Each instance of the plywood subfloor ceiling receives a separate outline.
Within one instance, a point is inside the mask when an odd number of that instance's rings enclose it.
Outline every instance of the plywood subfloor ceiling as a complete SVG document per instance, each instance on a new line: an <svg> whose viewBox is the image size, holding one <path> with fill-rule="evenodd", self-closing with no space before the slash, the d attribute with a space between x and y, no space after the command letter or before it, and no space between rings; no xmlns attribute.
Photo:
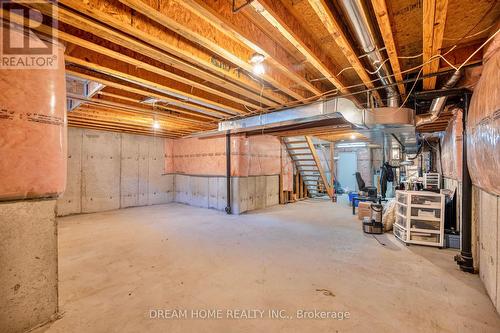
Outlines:
<svg viewBox="0 0 500 333"><path fill-rule="evenodd" d="M70 126L95 128L176 138L195 132L216 129L218 121L270 111L334 96L347 96L362 108L367 100L365 90L377 87L376 77L367 71L368 65L345 22L345 18L334 2L319 0L253 0L237 12L232 12L233 0L60 0L56 3L29 5L45 15L58 20L58 37L66 46L65 57L68 77L101 84L98 90L81 98L78 106L68 113ZM403 100L411 85L401 81L415 76L422 66L424 76L451 68L442 58L431 61L439 53L453 64L461 64L496 28L500 11L499 1L485 0L375 0L366 2L375 27L379 45L389 64ZM264 55L265 74L255 76L250 59L255 52ZM440 80L431 77L423 80L422 89L434 89ZM373 97L383 106L385 98L383 90L372 91ZM469 61L481 61L480 52ZM41 25L36 29L42 32L49 27ZM238 0L235 5L243 5L246 1Z"/></svg>

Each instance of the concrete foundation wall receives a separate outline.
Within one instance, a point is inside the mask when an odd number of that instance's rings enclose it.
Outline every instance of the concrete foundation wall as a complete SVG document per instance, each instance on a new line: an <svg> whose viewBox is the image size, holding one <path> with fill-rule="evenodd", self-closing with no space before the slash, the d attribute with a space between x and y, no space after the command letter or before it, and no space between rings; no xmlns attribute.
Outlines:
<svg viewBox="0 0 500 333"><path fill-rule="evenodd" d="M11 333L25 332L29 329L52 320L58 311L57 264L57 233L55 217L55 200L31 200L15 202L0 202L0 332Z"/></svg>
<svg viewBox="0 0 500 333"><path fill-rule="evenodd" d="M174 201L198 207L224 210L227 204L227 188L226 177L189 175L175 174L175 192ZM279 204L279 175L270 175L267 176L231 177L231 197L232 213L239 214L252 210L260 209Z"/></svg>
<svg viewBox="0 0 500 333"><path fill-rule="evenodd" d="M473 209L473 219L478 224L477 228L479 232L478 243L478 253L479 275L485 286L487 292L499 313L500 313L500 265L499 261L500 257L500 197L479 189L475 188L475 193L474 198L477 202L473 203L475 209Z"/></svg>
<svg viewBox="0 0 500 333"><path fill-rule="evenodd" d="M489 193L473 185L472 202L472 252L474 260L474 267L478 271L486 290L497 310L500 314L500 227L500 197ZM458 227L461 223L461 183L455 179L447 178L443 178L444 188L457 191L457 213Z"/></svg>
<svg viewBox="0 0 500 333"><path fill-rule="evenodd" d="M164 139L144 136L74 128L68 128L68 182L66 191L57 202L57 215L62 216L72 214L96 212L129 207L166 203L174 201L200 207L224 210L226 206L226 176L206 176L179 174L165 174L165 163L170 160L166 156L166 147ZM232 212L237 214L278 204L279 198L279 175L262 176L232 177ZM225 163L222 168L221 173L225 172Z"/></svg>
<svg viewBox="0 0 500 333"><path fill-rule="evenodd" d="M174 175L164 175L165 148L164 139L152 137L75 128L68 128L68 178L66 191L57 202L57 215L62 216L71 214L97 212L129 207L166 203L172 201L174 189L173 181Z"/></svg>

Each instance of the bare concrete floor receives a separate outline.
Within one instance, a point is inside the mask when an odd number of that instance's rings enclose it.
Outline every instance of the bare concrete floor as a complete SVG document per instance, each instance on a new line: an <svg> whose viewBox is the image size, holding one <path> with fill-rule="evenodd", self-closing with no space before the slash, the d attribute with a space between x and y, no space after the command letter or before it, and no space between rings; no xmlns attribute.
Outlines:
<svg viewBox="0 0 500 333"><path fill-rule="evenodd" d="M353 217L345 204L309 200L286 206L279 206L240 216L228 216L220 212L174 204L134 208L103 213L74 216L59 219L59 242L60 306L63 317L49 326L41 328L38 332L316 332L500 332L500 320L477 275L461 273L453 262L455 251L415 246L405 247L390 234L375 237L362 234L359 221ZM263 319L228 319L223 311L223 319L150 319L152 309L187 309L189 317L192 309L257 309L266 311ZM296 311L301 310L349 311L351 318L342 320L324 319L296 319ZM268 309L285 310L290 319L269 319Z"/></svg>

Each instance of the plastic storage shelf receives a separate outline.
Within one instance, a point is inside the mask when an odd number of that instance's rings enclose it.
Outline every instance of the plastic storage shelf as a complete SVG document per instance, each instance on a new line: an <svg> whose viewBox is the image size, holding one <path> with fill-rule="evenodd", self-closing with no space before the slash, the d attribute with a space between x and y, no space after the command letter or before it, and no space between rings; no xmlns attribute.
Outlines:
<svg viewBox="0 0 500 333"><path fill-rule="evenodd" d="M444 241L444 194L425 191L396 191L396 200L397 204L396 215L396 221L393 232L396 237L407 244L414 244L443 247Z"/></svg>

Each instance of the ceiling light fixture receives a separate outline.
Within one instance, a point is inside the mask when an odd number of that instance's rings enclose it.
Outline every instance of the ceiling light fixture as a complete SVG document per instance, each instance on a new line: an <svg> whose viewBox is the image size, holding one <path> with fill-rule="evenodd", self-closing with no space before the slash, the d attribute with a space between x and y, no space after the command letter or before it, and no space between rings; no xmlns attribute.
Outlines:
<svg viewBox="0 0 500 333"><path fill-rule="evenodd" d="M251 64L258 64L263 62L265 58L264 55L263 55L259 53L254 53L249 60Z"/></svg>
<svg viewBox="0 0 500 333"><path fill-rule="evenodd" d="M156 120L154 121L153 122L152 128L153 127L155 129L159 129L160 127L160 123Z"/></svg>
<svg viewBox="0 0 500 333"><path fill-rule="evenodd" d="M265 59L265 55L258 53L254 53L251 57L249 61L253 66L252 70L254 74L259 76L264 74L265 72L265 68L263 63Z"/></svg>
<svg viewBox="0 0 500 333"><path fill-rule="evenodd" d="M259 76L264 74L265 72L265 68L263 64L262 63L258 63L253 66L253 72L254 74Z"/></svg>

